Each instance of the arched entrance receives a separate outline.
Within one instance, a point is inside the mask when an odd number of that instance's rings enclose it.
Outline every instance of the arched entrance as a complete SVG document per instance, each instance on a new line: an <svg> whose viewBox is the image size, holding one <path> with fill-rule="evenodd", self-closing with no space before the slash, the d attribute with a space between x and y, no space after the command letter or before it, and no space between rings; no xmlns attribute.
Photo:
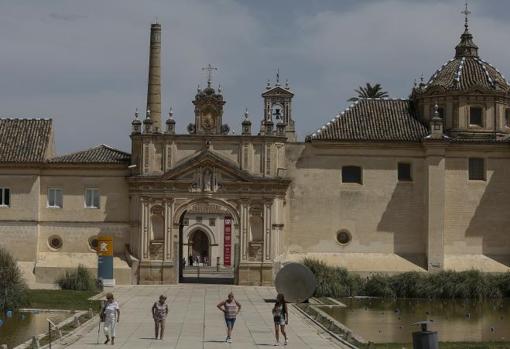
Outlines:
<svg viewBox="0 0 510 349"><path fill-rule="evenodd" d="M209 239L207 235L204 231L200 230L195 230L190 236L188 242L189 257L191 256L193 261L199 265L208 266L210 265L210 243Z"/></svg>
<svg viewBox="0 0 510 349"><path fill-rule="evenodd" d="M178 219L179 229L179 283L202 283L235 284L240 260L239 214L236 208L225 201L210 198L206 199L191 200L177 207L173 218Z"/></svg>

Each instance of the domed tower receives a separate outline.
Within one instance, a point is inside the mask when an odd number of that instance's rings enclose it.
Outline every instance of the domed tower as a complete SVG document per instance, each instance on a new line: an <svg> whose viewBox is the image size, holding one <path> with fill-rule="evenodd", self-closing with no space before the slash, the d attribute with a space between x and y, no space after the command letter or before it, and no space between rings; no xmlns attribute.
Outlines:
<svg viewBox="0 0 510 349"><path fill-rule="evenodd" d="M222 125L223 107L225 103L220 86L216 91L212 86L212 71L218 69L213 67L210 64L202 70L208 70L208 76L207 87L203 89L198 89L193 103L195 106L195 124L190 124L188 127L188 131L193 134L228 134L228 125Z"/></svg>
<svg viewBox="0 0 510 349"><path fill-rule="evenodd" d="M455 56L439 68L432 76L427 83L421 83L413 89L412 96L414 103L415 111L422 121L428 124L434 115L434 105L438 105L437 112L443 120L445 133L450 137L476 139L493 139L505 137L510 134L510 84L498 70L480 57L478 53L478 47L474 42L468 26L468 16L469 12L466 5L465 13L465 29L460 38L460 42L455 48Z"/></svg>

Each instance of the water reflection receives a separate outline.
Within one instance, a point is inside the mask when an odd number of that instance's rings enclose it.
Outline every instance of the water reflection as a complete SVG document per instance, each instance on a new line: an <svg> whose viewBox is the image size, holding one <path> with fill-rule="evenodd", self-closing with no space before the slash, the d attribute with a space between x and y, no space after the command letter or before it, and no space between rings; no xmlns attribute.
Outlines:
<svg viewBox="0 0 510 349"><path fill-rule="evenodd" d="M60 322L67 317L70 313L52 312L39 312L35 313L23 312L15 312L11 314L0 314L0 323L3 323L0 327L0 344L7 344L9 348L14 347L30 339L31 337L47 331L48 325L46 319L49 319L56 323Z"/></svg>
<svg viewBox="0 0 510 349"><path fill-rule="evenodd" d="M427 300L405 299L392 300L380 299L340 299L348 308L332 307L322 307L323 310L347 326L367 340L378 343L390 342L407 343L412 341L411 333L418 330L418 326L412 326L413 323L424 320L431 320L430 330L438 331L439 341L502 341L510 339L510 299L482 302L459 300Z"/></svg>

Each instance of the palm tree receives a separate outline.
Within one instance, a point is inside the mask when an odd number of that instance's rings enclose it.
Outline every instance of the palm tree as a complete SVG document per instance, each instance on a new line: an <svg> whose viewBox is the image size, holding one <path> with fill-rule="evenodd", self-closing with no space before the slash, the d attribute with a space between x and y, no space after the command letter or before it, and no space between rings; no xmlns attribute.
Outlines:
<svg viewBox="0 0 510 349"><path fill-rule="evenodd" d="M360 99L361 98L383 98L388 97L388 93L386 91L382 91L382 88L380 84L371 85L370 83L366 83L365 87L361 86L357 89L355 89L355 91L358 95L357 97L353 97L348 100L349 101L356 101Z"/></svg>

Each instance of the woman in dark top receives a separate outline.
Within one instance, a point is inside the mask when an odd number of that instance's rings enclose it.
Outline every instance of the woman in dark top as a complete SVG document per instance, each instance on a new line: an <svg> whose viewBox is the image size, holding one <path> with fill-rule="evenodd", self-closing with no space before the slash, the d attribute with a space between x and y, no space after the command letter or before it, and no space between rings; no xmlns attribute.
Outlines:
<svg viewBox="0 0 510 349"><path fill-rule="evenodd" d="M283 294L279 293L277 296L275 305L272 310L273 320L274 318L275 331L275 335L276 339L275 346L279 346L279 332L281 329L281 332L284 337L284 345L288 345L287 333L286 335L285 327L288 323L288 316L287 305Z"/></svg>

